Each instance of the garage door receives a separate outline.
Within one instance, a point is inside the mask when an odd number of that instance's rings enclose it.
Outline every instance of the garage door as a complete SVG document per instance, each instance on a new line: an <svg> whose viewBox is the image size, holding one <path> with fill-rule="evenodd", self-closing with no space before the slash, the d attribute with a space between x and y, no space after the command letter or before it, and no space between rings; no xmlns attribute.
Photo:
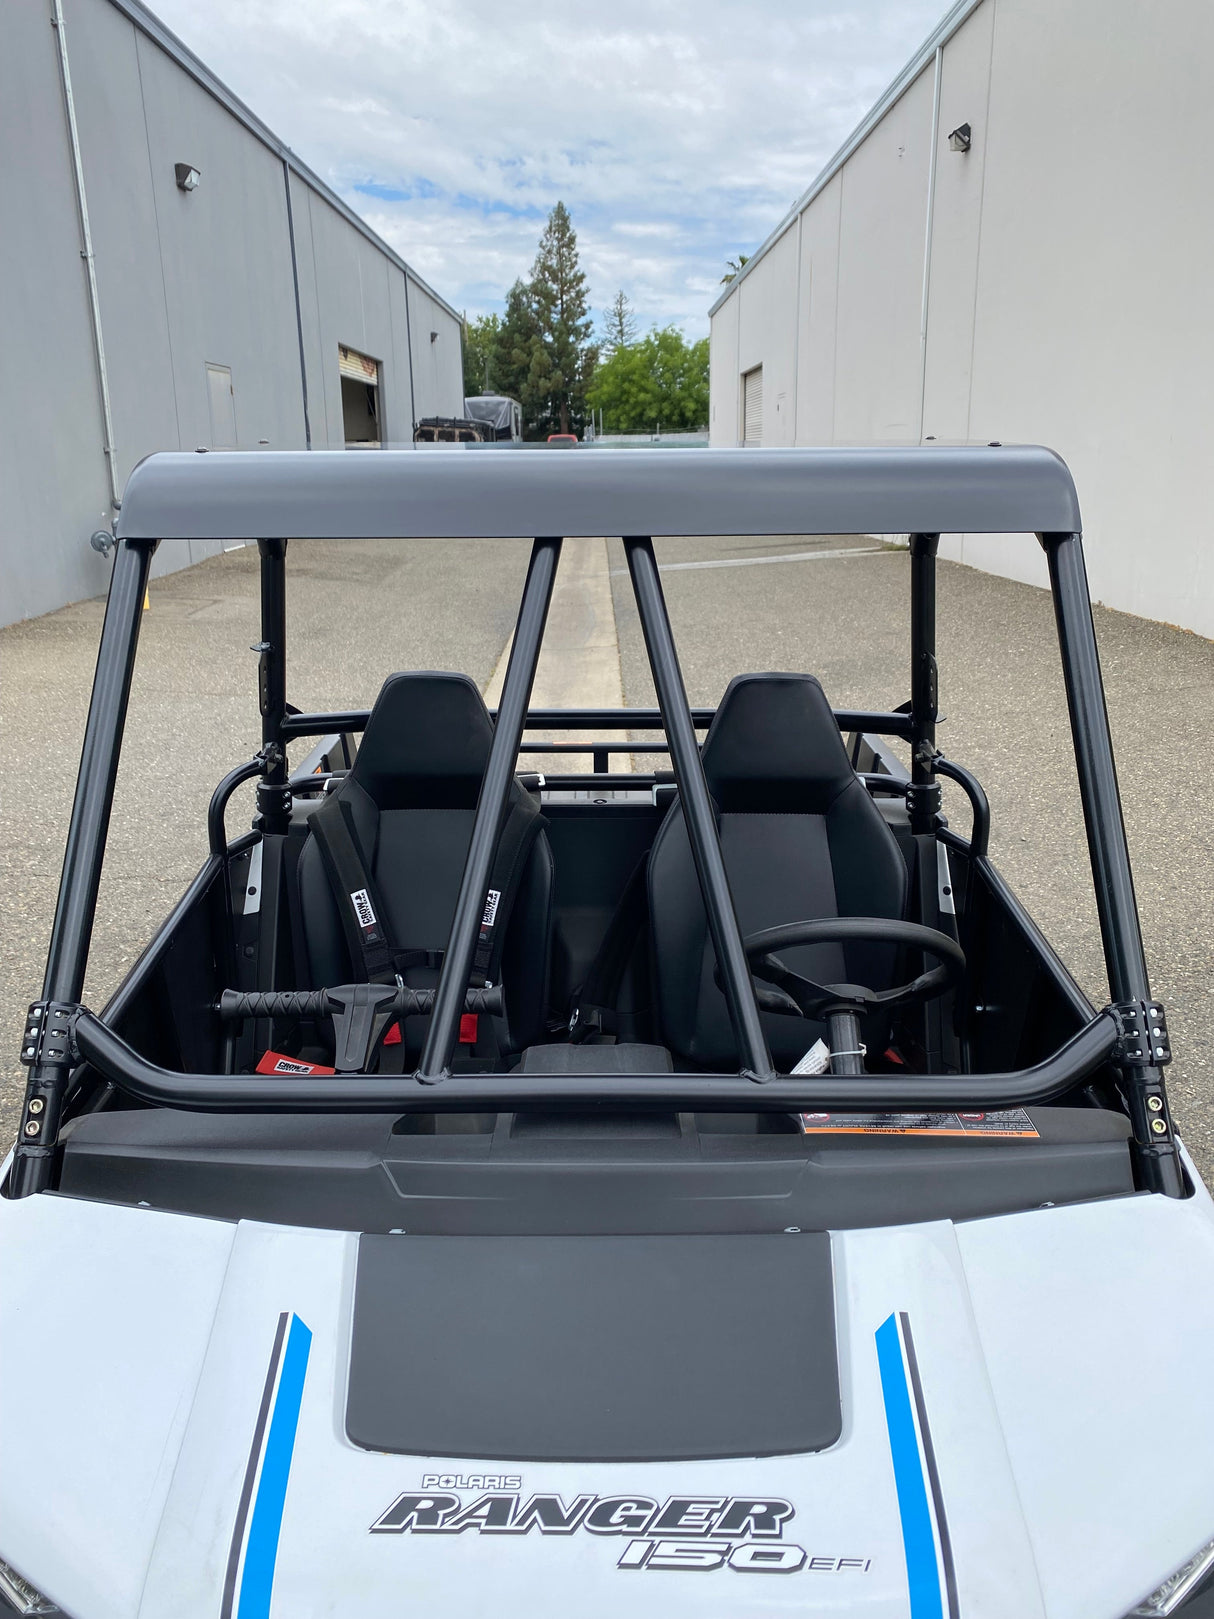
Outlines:
<svg viewBox="0 0 1214 1619"><path fill-rule="evenodd" d="M762 445L763 410L762 366L743 374L743 385L744 445L748 447Z"/></svg>

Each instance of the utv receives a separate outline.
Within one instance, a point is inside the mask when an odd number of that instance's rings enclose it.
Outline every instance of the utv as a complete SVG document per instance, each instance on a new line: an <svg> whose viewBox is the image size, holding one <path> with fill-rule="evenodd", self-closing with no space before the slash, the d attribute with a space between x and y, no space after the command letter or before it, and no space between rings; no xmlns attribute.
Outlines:
<svg viewBox="0 0 1214 1619"><path fill-rule="evenodd" d="M1164 1082L1167 1022L1148 982L1117 790L1071 476L1045 449L658 451L534 458L481 453L154 455L127 487L43 995L31 1008L21 1055L30 1077L0 1213L0 1586L11 1609L89 1619L306 1619L312 1616L722 1619L823 1614L895 1619L1085 1619L1214 1614L1214 1208L1172 1128ZM148 570L158 543L256 538L261 557L260 752L215 789L206 864L100 1017L79 1004ZM941 531L1036 534L1048 558L1111 1002L1094 1010L988 859L989 807L979 782L936 748L935 560ZM811 673L741 673L715 711L688 707L651 536L901 532L910 533L910 699L894 712L834 711ZM366 712L299 713L286 702L287 537L526 538L530 561L498 711L459 673L394 674ZM621 536L660 708L552 713L528 705L563 539ZM610 772L617 732L657 732L671 771ZM518 774L520 751L593 755L589 776ZM229 842L223 811L237 784L256 777L257 821ZM945 777L968 795L973 829L961 836L940 809Z"/></svg>

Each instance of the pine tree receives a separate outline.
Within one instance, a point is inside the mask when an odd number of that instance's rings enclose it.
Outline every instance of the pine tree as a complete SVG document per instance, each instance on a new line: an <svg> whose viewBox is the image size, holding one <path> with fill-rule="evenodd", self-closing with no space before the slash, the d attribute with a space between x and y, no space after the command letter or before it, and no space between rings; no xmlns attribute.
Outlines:
<svg viewBox="0 0 1214 1619"><path fill-rule="evenodd" d="M591 339L592 324L588 314L585 274L579 268L576 234L564 203L558 202L552 211L540 241L529 290L539 342L533 349L522 401L536 428L565 433L583 427L586 415L585 394L599 351Z"/></svg>
<svg viewBox="0 0 1214 1619"><path fill-rule="evenodd" d="M606 312L605 323L604 349L608 355L613 354L617 349L630 346L636 340L637 318L624 291L620 289Z"/></svg>
<svg viewBox="0 0 1214 1619"><path fill-rule="evenodd" d="M520 279L515 282L507 295L504 312L499 324L490 358L490 368L495 388L502 394L525 404L525 394L533 356L539 338L529 287ZM525 406L524 413L525 436L534 436L529 430L532 424Z"/></svg>

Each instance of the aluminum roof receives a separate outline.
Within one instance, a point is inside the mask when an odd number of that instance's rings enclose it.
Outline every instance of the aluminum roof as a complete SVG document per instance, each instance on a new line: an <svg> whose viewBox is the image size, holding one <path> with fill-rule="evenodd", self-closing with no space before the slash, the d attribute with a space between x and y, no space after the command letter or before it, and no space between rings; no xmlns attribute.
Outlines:
<svg viewBox="0 0 1214 1619"><path fill-rule="evenodd" d="M1038 447L679 448L527 450L502 446L412 446L397 450L167 453L152 455L132 470L116 528L120 538L229 540L280 537L485 537L956 532L1079 532L1078 500L1067 466L1054 452Z"/></svg>

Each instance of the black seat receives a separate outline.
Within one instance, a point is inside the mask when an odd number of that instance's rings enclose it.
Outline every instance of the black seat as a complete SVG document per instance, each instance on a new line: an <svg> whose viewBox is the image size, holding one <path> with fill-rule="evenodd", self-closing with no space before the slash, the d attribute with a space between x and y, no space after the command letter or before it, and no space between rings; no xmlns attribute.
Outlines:
<svg viewBox="0 0 1214 1619"><path fill-rule="evenodd" d="M374 705L353 766L335 793L348 807L359 846L386 912L388 938L395 949L439 956L446 948L493 732L493 724L476 684L460 673L408 672L389 676ZM499 1049L514 1052L543 1037L548 970L553 864L548 839L541 828L526 855L505 930L500 974L505 1000L505 1018L495 1020ZM351 956L328 870L315 837L309 836L300 854L298 869L300 914L311 987L330 987L363 977ZM401 975L411 988L427 988L437 983L438 965L432 963L407 966ZM406 1050L415 1054L424 1042L427 1019L412 1018L404 1027ZM515 781L511 794L517 800L525 790Z"/></svg>
<svg viewBox="0 0 1214 1619"><path fill-rule="evenodd" d="M810 675L773 673L735 677L723 698L702 750L705 775L716 807L722 852L742 935L795 921L841 916L904 918L908 883L905 862L893 835L850 764L834 715L819 682ZM681 808L676 802L659 831L650 860L649 887L660 1036L681 1062L711 1069L736 1068L739 1059L725 1001L714 980L715 958ZM893 947L856 944L806 947L781 953L790 967L822 983L849 982L880 989L892 986L896 961ZM821 1025L801 1018L763 1013L763 1022L776 1066L787 1072L825 1030Z"/></svg>

